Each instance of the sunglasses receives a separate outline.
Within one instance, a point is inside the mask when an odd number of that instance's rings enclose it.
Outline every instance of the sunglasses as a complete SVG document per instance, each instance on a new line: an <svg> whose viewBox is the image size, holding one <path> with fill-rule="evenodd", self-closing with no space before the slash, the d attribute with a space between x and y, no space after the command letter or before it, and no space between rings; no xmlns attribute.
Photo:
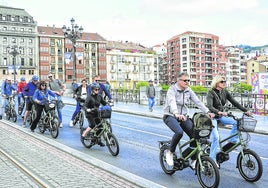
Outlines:
<svg viewBox="0 0 268 188"><path fill-rule="evenodd" d="M101 80L96 80L94 81L99 82Z"/></svg>
<svg viewBox="0 0 268 188"><path fill-rule="evenodd" d="M49 76L49 78L52 78L52 76Z"/></svg>
<svg viewBox="0 0 268 188"><path fill-rule="evenodd" d="M45 84L41 84L41 86L48 86Z"/></svg>
<svg viewBox="0 0 268 188"><path fill-rule="evenodd" d="M94 91L99 91L101 89L94 89Z"/></svg>
<svg viewBox="0 0 268 188"><path fill-rule="evenodd" d="M226 83L226 81L220 81L220 83Z"/></svg>
<svg viewBox="0 0 268 188"><path fill-rule="evenodd" d="M180 79L182 81L186 83L186 82L190 82L190 80L189 79L185 80L187 79L184 80Z"/></svg>

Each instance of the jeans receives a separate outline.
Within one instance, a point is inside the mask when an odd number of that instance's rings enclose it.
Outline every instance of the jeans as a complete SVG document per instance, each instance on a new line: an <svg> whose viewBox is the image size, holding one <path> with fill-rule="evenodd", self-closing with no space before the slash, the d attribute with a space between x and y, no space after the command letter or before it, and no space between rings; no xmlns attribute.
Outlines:
<svg viewBox="0 0 268 188"><path fill-rule="evenodd" d="M8 106L8 102L6 98L6 97L2 97L1 102L1 116L3 116L5 112L6 108L7 104Z"/></svg>
<svg viewBox="0 0 268 188"><path fill-rule="evenodd" d="M22 105L21 104L21 100L24 100L23 94L22 93L18 93L18 106Z"/></svg>
<svg viewBox="0 0 268 188"><path fill-rule="evenodd" d="M148 103L149 109L152 109L155 103L155 98L153 97L148 97Z"/></svg>
<svg viewBox="0 0 268 188"><path fill-rule="evenodd" d="M80 110L80 103L77 101L75 112L73 114L71 120L73 121L75 117L78 113Z"/></svg>
<svg viewBox="0 0 268 188"><path fill-rule="evenodd" d="M219 133L217 127L217 121L218 120L214 119L212 120L212 124L214 127L212 130L210 140L211 144L210 151L210 157L215 161L216 161L216 157L217 149L219 145Z"/></svg>
<svg viewBox="0 0 268 188"><path fill-rule="evenodd" d="M212 142L211 145L210 152L210 156L213 160L217 161L216 160L217 147L219 146L219 133L217 127L217 120L219 120L222 124L227 125L225 124L230 124L232 125L232 129L231 130L230 135L237 133L237 123L233 118L222 116L223 117L213 119L212 122L212 123L214 127L212 130L210 140ZM228 142L232 142L237 143L238 141L238 135L234 137L228 140L230 141Z"/></svg>
<svg viewBox="0 0 268 188"><path fill-rule="evenodd" d="M58 102L57 107L58 115L60 123L62 123L62 104L61 106L62 101L62 97L58 95L57 98L58 98Z"/></svg>
<svg viewBox="0 0 268 188"><path fill-rule="evenodd" d="M175 133L172 138L171 142L170 149L171 152L175 152L177 144L178 144L183 135L183 131L191 138L192 138L193 128L193 124L191 120L189 119L188 119L185 121L179 121L173 116L168 115L164 115L163 120L166 125ZM194 147L194 143L189 143L191 144L189 145Z"/></svg>

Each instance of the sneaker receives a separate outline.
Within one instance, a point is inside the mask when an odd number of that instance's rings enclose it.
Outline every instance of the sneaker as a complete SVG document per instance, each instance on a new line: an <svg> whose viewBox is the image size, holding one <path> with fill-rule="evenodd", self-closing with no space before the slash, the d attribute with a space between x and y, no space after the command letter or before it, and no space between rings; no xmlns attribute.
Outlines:
<svg viewBox="0 0 268 188"><path fill-rule="evenodd" d="M173 166L174 164L173 157L173 153L169 150L167 150L166 153L166 161L169 166Z"/></svg>
<svg viewBox="0 0 268 188"><path fill-rule="evenodd" d="M22 127L25 128L26 126L26 122L23 122L23 123Z"/></svg>
<svg viewBox="0 0 268 188"><path fill-rule="evenodd" d="M73 127L74 126L73 121L72 119L69 124L70 127Z"/></svg>
<svg viewBox="0 0 268 188"><path fill-rule="evenodd" d="M63 124L61 122L59 126L61 129L63 126Z"/></svg>
<svg viewBox="0 0 268 188"><path fill-rule="evenodd" d="M193 169L195 169L196 164L196 160L192 160L190 163L190 167Z"/></svg>

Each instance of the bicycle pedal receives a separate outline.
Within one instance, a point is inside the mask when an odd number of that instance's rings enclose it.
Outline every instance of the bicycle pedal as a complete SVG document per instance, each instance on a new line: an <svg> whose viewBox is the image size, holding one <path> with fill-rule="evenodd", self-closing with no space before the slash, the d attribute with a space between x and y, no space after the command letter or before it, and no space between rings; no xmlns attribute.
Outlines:
<svg viewBox="0 0 268 188"><path fill-rule="evenodd" d="M236 144L234 143L229 142L228 144L227 142L227 144L223 146L222 150L225 152L231 148Z"/></svg>

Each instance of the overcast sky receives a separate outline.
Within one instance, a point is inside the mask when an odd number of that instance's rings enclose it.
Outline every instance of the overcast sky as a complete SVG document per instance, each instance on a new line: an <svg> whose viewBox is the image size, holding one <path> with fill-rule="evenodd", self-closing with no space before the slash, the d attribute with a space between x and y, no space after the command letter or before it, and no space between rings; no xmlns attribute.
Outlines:
<svg viewBox="0 0 268 188"><path fill-rule="evenodd" d="M144 45L148 47L163 43L174 36L182 33L188 31L211 33L220 37L220 44L227 45L245 44L255 46L268 44L268 0L73 0L0 0L1 5L24 9L37 21L39 26L54 25L61 28L63 25L70 26L70 19L73 17L78 25L83 27L86 32L97 32L107 40L124 41L130 41Z"/></svg>

